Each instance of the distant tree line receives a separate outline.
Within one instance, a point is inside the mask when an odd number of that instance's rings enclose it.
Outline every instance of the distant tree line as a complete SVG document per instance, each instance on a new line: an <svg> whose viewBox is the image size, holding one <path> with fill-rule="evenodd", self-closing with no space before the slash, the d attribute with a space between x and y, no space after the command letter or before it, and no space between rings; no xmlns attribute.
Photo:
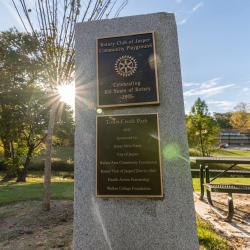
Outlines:
<svg viewBox="0 0 250 250"><path fill-rule="evenodd" d="M248 131L250 128L250 116L248 104L242 102L235 106L233 112L219 113L214 113L213 115L221 129L236 129L243 133Z"/></svg>

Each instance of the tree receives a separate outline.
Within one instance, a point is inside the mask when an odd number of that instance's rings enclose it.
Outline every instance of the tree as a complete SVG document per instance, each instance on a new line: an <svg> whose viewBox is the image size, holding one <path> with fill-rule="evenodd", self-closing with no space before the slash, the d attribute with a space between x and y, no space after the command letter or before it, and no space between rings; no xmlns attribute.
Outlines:
<svg viewBox="0 0 250 250"><path fill-rule="evenodd" d="M40 147L46 137L46 130L48 119L48 111L44 103L44 93L41 89L36 86L26 86L22 89L19 89L17 94L21 96L22 103L16 107L16 112L15 116L19 117L18 121L19 123L17 128L16 137L11 140L11 156L8 161L9 165L10 177L17 177L17 182L25 182L26 180L27 172L30 165L31 160L35 152L37 153L40 151L41 147ZM8 176L4 179L8 179Z"/></svg>
<svg viewBox="0 0 250 250"><path fill-rule="evenodd" d="M237 129L241 132L245 132L250 129L250 114L248 111L248 106L247 104L242 102L243 103L239 103L234 109L236 110L232 113L230 120L230 125L231 123L232 127Z"/></svg>
<svg viewBox="0 0 250 250"><path fill-rule="evenodd" d="M213 115L216 121L221 129L231 129L232 127L232 126L230 122L231 117L232 113L231 112L228 112L224 113L214 113Z"/></svg>
<svg viewBox="0 0 250 250"><path fill-rule="evenodd" d="M217 140L218 140L219 128L216 122L209 114L207 104L199 98L195 101L195 102L191 109L191 113L187 116L186 121L188 136L189 147L190 146L197 147L200 152L203 156L209 156L213 146L216 144Z"/></svg>
<svg viewBox="0 0 250 250"><path fill-rule="evenodd" d="M8 170L4 180L17 177L17 181L25 181L28 168L35 149L36 151L46 136L44 132L47 121L47 109L44 104L44 93L39 86L41 78L40 72L43 66L34 54L37 53L38 43L37 38L27 34L17 32L15 29L9 31L0 33L0 55L1 61L0 70L1 74L0 87L0 138L4 145L5 155L5 159L8 164Z"/></svg>
<svg viewBox="0 0 250 250"><path fill-rule="evenodd" d="M48 120L48 109L45 104L45 97L44 99L45 92L38 87L33 85L34 86L26 86L23 90L24 101L21 107L20 111L23 115L22 124L20 132L19 139L24 144L26 152L23 167L19 169L17 181L25 182L26 180L27 171L34 153L35 151L39 152L39 148L44 141L47 135L46 131Z"/></svg>
<svg viewBox="0 0 250 250"><path fill-rule="evenodd" d="M75 35L74 24L77 22L89 21L94 20L99 20L103 17L109 17L112 13L117 17L127 3L127 0L122 0L121 4L119 5L119 1L103 0L89 0L85 2L81 0L66 0L62 1L52 0L35 0L31 2L26 0L12 0L15 9L23 24L26 31L35 35L39 34L41 38L41 45L40 50L43 63L46 67L46 71L47 80L46 84L53 96L56 90L56 86L69 83L73 80L75 51L74 50L74 33ZM51 168L51 152L53 131L57 109L57 106L52 102L48 127L48 131L46 139L46 151L45 168L43 210L50 210L50 190ZM118 6L117 10L115 6Z"/></svg>
<svg viewBox="0 0 250 250"><path fill-rule="evenodd" d="M21 33L19 33L14 29L9 31L0 33L0 71L1 75L0 82L0 138L2 140L4 147L4 155L5 159L9 158L11 154L10 143L11 139L15 137L16 128L18 124L18 118L16 115L16 106L21 103L21 100L16 97L22 97L18 95L18 89L22 88L26 81L30 81L34 78L33 73L36 74L35 69L38 62L33 60L32 54L35 53L38 42L34 37Z"/></svg>
<svg viewBox="0 0 250 250"><path fill-rule="evenodd" d="M202 101L199 97L198 98L195 102L191 109L191 114L196 115L203 116L207 116L209 115L208 108L207 104L206 104L205 100Z"/></svg>

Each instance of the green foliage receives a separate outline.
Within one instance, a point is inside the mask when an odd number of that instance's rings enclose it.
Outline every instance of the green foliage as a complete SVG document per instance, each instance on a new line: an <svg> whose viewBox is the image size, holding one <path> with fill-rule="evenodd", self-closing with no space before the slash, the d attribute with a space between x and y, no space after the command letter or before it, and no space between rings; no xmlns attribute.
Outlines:
<svg viewBox="0 0 250 250"><path fill-rule="evenodd" d="M198 98L195 102L191 110L191 114L186 117L186 123L188 135L188 140L190 148L191 147L197 148L200 152L202 156L209 156L214 146L218 140L219 131L219 127L214 119L210 116L208 112L208 108L205 102Z"/></svg>
<svg viewBox="0 0 250 250"><path fill-rule="evenodd" d="M41 142L45 136L44 130L48 120L47 109L44 104L45 100L44 97L45 93L40 86L42 79L43 66L38 56L33 56L39 54L38 50L39 42L37 38L24 33L20 33L15 30L0 33L0 72L2 77L0 79L0 138L3 144L4 152L4 157L7 163L8 173L8 178L16 177L20 174L24 175L21 180L25 180L26 171L34 152L38 150Z"/></svg>
<svg viewBox="0 0 250 250"><path fill-rule="evenodd" d="M52 148L52 160L51 165L52 171L65 171L69 173L73 173L74 171L74 148L71 146L56 146ZM39 152L39 153L32 161L30 165L29 170L39 171L43 171L44 169L44 165L45 151L43 150Z"/></svg>
<svg viewBox="0 0 250 250"><path fill-rule="evenodd" d="M248 111L248 105L245 103L239 103L235 108L235 112L233 112L230 118L230 123L232 126L232 127L237 129L242 132L245 132L250 129L250 114Z"/></svg>
<svg viewBox="0 0 250 250"><path fill-rule="evenodd" d="M195 115L205 116L209 115L208 108L208 107L205 101L200 99L199 96L198 98L195 102L191 109L191 113Z"/></svg>
<svg viewBox="0 0 250 250"><path fill-rule="evenodd" d="M74 158L74 147L70 146L56 146L52 148L52 161L73 162ZM35 162L39 162L44 160L45 156L45 150L42 150L34 159L33 161Z"/></svg>
<svg viewBox="0 0 250 250"><path fill-rule="evenodd" d="M221 129L231 129L232 127L231 123L230 125L230 119L232 114L231 112L228 112L224 113L214 113L213 115L217 123Z"/></svg>
<svg viewBox="0 0 250 250"><path fill-rule="evenodd" d="M70 160L65 161L59 160L52 160L51 165L52 172L53 171L63 171L71 173L75 172L74 171L74 165L73 161L69 159ZM43 171L44 169L44 161L35 161L31 163L28 169L28 170L39 171Z"/></svg>

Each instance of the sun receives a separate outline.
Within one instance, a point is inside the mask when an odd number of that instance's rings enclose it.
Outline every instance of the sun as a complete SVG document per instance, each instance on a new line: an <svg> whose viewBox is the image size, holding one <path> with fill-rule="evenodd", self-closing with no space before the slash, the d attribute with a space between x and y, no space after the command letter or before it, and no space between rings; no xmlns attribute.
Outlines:
<svg viewBox="0 0 250 250"><path fill-rule="evenodd" d="M74 111L75 103L75 87L74 83L70 83L72 84L63 85L65 84L58 86L58 88L57 89L60 96L60 101L65 103L68 104Z"/></svg>

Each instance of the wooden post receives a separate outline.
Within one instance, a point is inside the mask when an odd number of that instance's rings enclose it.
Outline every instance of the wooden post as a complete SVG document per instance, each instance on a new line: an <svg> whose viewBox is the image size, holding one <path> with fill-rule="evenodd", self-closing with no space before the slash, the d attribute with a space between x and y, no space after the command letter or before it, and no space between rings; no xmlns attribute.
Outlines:
<svg viewBox="0 0 250 250"><path fill-rule="evenodd" d="M231 222L234 214L234 207L233 202L232 193L228 193L228 214L225 220L229 222Z"/></svg>
<svg viewBox="0 0 250 250"><path fill-rule="evenodd" d="M206 184L209 184L210 183L209 168L207 165L205 168L205 174ZM211 197L211 192L207 189L209 188L206 188L207 196L208 201L211 206L213 206L212 200Z"/></svg>
<svg viewBox="0 0 250 250"><path fill-rule="evenodd" d="M51 156L52 142L52 138L54 125L56 112L56 108L54 107L52 107L50 111L49 123L48 128L46 140L45 145L46 143L46 156L45 160L44 179L44 188L43 205L43 210L48 211L50 210L50 202L51 190L50 186L51 182Z"/></svg>
<svg viewBox="0 0 250 250"><path fill-rule="evenodd" d="M203 164L200 164L200 198L198 199L203 200L204 194L204 168Z"/></svg>

